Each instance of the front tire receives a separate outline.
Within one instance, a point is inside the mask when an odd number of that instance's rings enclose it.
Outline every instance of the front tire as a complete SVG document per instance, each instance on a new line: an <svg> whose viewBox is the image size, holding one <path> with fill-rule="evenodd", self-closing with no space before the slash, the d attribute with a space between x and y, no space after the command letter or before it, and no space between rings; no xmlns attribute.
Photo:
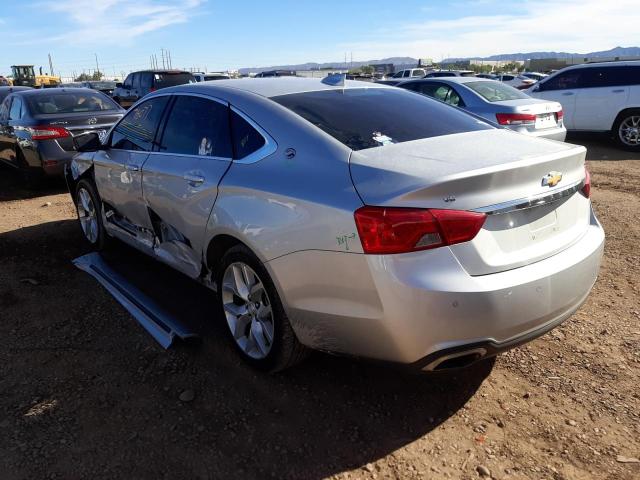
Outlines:
<svg viewBox="0 0 640 480"><path fill-rule="evenodd" d="M305 358L308 351L297 339L288 319L274 285L268 273L262 264L248 248L241 244L228 250L222 258L217 280L218 295L231 339L244 360L258 369L275 372L291 367Z"/></svg>
<svg viewBox="0 0 640 480"><path fill-rule="evenodd" d="M619 115L614 124L612 132L615 140L619 146L626 150L636 152L640 151L640 109L635 109L633 110L629 110Z"/></svg>
<svg viewBox="0 0 640 480"><path fill-rule="evenodd" d="M86 179L82 179L77 184L75 197L77 214L83 236L88 243L97 251L103 250L106 246L108 240L108 236L103 225L102 214L102 204L98 193L94 183L90 180Z"/></svg>

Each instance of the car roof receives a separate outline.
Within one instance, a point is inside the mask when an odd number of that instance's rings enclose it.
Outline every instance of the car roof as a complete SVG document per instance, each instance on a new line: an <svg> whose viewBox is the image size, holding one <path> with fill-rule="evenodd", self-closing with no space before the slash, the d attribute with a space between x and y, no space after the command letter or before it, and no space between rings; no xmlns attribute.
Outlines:
<svg viewBox="0 0 640 480"><path fill-rule="evenodd" d="M143 70L135 71L131 72L131 74L140 73L154 73L158 74L160 73L181 74L191 74L191 72L184 70L161 69L160 69L146 69L148 70Z"/></svg>
<svg viewBox="0 0 640 480"><path fill-rule="evenodd" d="M602 67L625 66L640 66L640 60L630 60L626 61L608 61L589 63L578 64L569 66L557 71L565 71L570 69L583 68Z"/></svg>
<svg viewBox="0 0 640 480"><path fill-rule="evenodd" d="M32 87L24 86L0 86L0 91L18 91L29 90L33 90L33 88Z"/></svg>
<svg viewBox="0 0 640 480"><path fill-rule="evenodd" d="M446 82L462 84L471 82L480 81L497 81L495 80L474 76L472 77L451 76L449 77L433 77L417 79L407 81L401 83L432 82Z"/></svg>
<svg viewBox="0 0 640 480"><path fill-rule="evenodd" d="M228 89L239 90L255 94L269 98L282 95L319 91L365 88L395 88L377 83L349 80L345 80L344 86L336 86L324 83L320 79L296 77L271 77L267 78L247 78L223 80L218 80L213 84L202 83L192 84L186 84L161 90L166 92L173 91L199 93L208 90Z"/></svg>

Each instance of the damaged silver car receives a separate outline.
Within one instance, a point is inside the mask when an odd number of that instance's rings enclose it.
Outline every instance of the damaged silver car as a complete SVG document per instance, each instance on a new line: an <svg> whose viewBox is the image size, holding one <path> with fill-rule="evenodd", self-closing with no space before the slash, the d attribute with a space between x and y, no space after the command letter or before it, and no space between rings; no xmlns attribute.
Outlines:
<svg viewBox="0 0 640 480"><path fill-rule="evenodd" d="M292 365L314 349L410 365L419 371L463 367L542 335L572 315L585 300L598 274L605 235L591 208L589 175L584 166L584 147L523 136L423 96L378 84L293 78L220 81L165 89L138 101L102 142L90 134L76 139L79 151L66 175L86 240L99 250L112 238L120 239L210 287L218 295L231 338L242 356L256 367L273 371Z"/></svg>

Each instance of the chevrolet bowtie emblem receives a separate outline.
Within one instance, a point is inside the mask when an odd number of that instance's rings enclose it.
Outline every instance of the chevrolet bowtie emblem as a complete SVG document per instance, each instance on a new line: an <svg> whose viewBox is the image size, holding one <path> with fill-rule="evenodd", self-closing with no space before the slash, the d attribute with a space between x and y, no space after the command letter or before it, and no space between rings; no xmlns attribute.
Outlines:
<svg viewBox="0 0 640 480"><path fill-rule="evenodd" d="M562 180L562 176L563 176L562 172L554 171L550 171L542 180L542 186L546 186L553 187L557 185Z"/></svg>

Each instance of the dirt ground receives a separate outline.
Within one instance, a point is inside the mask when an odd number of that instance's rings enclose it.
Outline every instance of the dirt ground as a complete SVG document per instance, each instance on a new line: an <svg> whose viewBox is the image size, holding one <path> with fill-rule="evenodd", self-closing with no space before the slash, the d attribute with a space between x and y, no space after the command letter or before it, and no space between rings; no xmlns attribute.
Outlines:
<svg viewBox="0 0 640 480"><path fill-rule="evenodd" d="M257 373L241 363L223 336L215 304L205 298L201 306L210 312L211 332L199 345L176 345L165 352L95 280L74 267L70 260L86 252L65 185L56 184L36 193L23 190L10 170L0 167L0 479L54 479L365 478L478 478L483 475L499 479L640 479L640 282L640 156L617 150L601 138L579 137L570 140L587 145L593 181L593 202L607 234L606 253L600 277L588 301L575 316L553 332L521 348L457 374L412 376L381 366L317 353L297 368L272 377Z"/></svg>

